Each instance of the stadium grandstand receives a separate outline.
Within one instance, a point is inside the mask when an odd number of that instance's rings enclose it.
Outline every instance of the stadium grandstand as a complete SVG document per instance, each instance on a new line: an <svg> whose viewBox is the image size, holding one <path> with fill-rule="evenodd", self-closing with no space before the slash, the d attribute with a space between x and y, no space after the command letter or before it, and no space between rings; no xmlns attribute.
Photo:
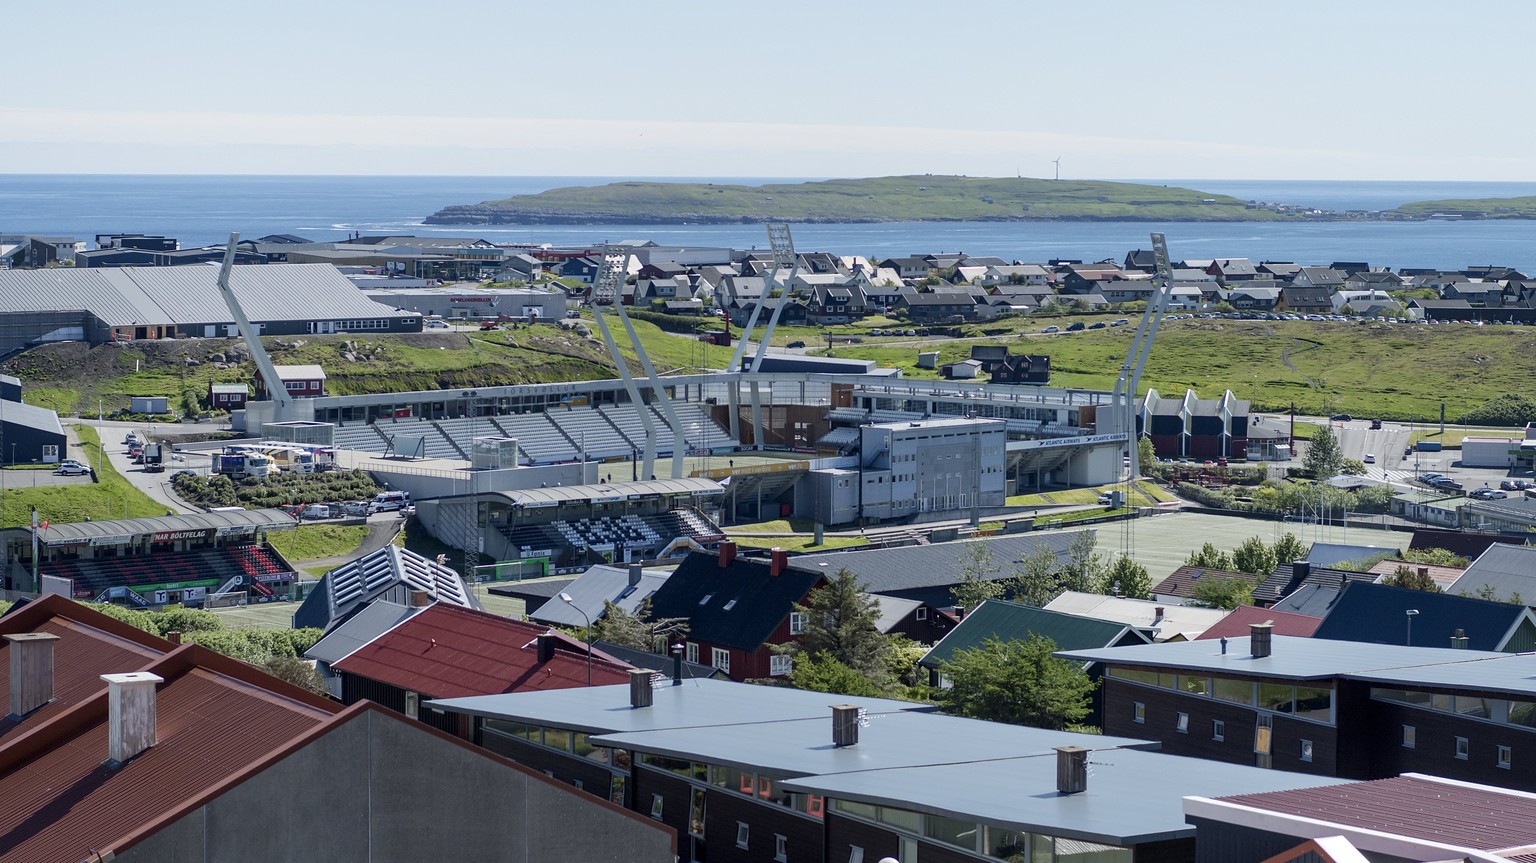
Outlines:
<svg viewBox="0 0 1536 863"><path fill-rule="evenodd" d="M268 532L294 528L295 519L278 509L206 512L187 515L56 524L49 523L37 529L37 584L33 586L32 533L31 527L4 530L7 558L12 561L11 583L31 585L43 594L55 593L77 599L112 602L133 607L194 606L270 601L289 594L296 570L265 540Z"/></svg>

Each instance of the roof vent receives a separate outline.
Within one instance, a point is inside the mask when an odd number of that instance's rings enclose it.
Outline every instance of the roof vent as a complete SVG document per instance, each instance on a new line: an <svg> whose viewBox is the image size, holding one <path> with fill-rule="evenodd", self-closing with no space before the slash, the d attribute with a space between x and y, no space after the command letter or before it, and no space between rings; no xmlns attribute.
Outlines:
<svg viewBox="0 0 1536 863"><path fill-rule="evenodd" d="M1467 649L1468 645L1468 638L1465 634L1463 629L1457 628L1451 638L1451 647L1454 649Z"/></svg>
<svg viewBox="0 0 1536 863"><path fill-rule="evenodd" d="M23 717L52 700L54 695L53 679L54 643L59 640L59 636L49 633L20 633L4 635L9 643L10 669L9 714L14 717Z"/></svg>
<svg viewBox="0 0 1536 863"><path fill-rule="evenodd" d="M653 684L654 672L648 669L632 669L628 672L630 688L630 706L635 709L646 708L652 706L653 700Z"/></svg>
<svg viewBox="0 0 1536 863"><path fill-rule="evenodd" d="M832 705L833 721L833 742L835 747L844 747L853 746L858 743L860 724L860 708L855 705Z"/></svg>
<svg viewBox="0 0 1536 863"><path fill-rule="evenodd" d="M1058 793L1066 795L1085 792L1087 783L1087 759L1090 749L1077 746L1054 747L1057 754L1056 782Z"/></svg>
<svg viewBox="0 0 1536 863"><path fill-rule="evenodd" d="M108 684L109 714L109 761L119 764L126 762L157 743L156 685L164 681L163 677L147 672L124 673L101 675L101 679Z"/></svg>
<svg viewBox="0 0 1536 863"><path fill-rule="evenodd" d="M1250 625L1250 650L1252 658L1265 658L1271 656L1273 621L1268 621Z"/></svg>
<svg viewBox="0 0 1536 863"><path fill-rule="evenodd" d="M643 575L643 566L639 563L630 563L628 569L628 586L633 587L637 587L642 579Z"/></svg>

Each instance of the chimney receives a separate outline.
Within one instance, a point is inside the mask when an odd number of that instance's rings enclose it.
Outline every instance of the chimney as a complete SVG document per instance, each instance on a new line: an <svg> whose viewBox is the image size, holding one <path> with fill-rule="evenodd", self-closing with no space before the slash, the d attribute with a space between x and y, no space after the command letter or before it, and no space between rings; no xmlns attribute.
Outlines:
<svg viewBox="0 0 1536 863"><path fill-rule="evenodd" d="M53 678L54 644L60 637L47 633L22 633L4 635L9 644L10 661L9 676L10 683L9 714L14 717L22 717L51 701L54 696Z"/></svg>
<svg viewBox="0 0 1536 863"><path fill-rule="evenodd" d="M858 744L860 723L859 718L860 708L856 705L844 705L832 705L833 721L833 742L835 747L846 747Z"/></svg>
<svg viewBox="0 0 1536 863"><path fill-rule="evenodd" d="M109 746L108 759L118 765L126 762L157 743L156 686L165 679L148 671L101 675L101 679L108 684L109 716Z"/></svg>
<svg viewBox="0 0 1536 863"><path fill-rule="evenodd" d="M1468 638L1465 634L1463 629L1457 628L1451 638L1451 647L1454 649L1467 649L1468 643Z"/></svg>
<svg viewBox="0 0 1536 863"><path fill-rule="evenodd" d="M541 664L547 663L553 659L559 637L553 632L547 632L536 637L537 649L537 661Z"/></svg>
<svg viewBox="0 0 1536 863"><path fill-rule="evenodd" d="M1086 791L1087 779L1087 759L1090 748L1075 746L1054 747L1057 754L1057 772L1056 781L1058 794L1074 794Z"/></svg>
<svg viewBox="0 0 1536 863"><path fill-rule="evenodd" d="M1250 650L1252 658L1265 658L1271 656L1273 621L1268 621L1250 625Z"/></svg>
<svg viewBox="0 0 1536 863"><path fill-rule="evenodd" d="M653 691L652 682L654 673L647 669L632 669L628 672L630 688L630 706L635 709L650 707L653 702Z"/></svg>
<svg viewBox="0 0 1536 863"><path fill-rule="evenodd" d="M431 595L428 591L422 590L411 590L409 598L410 606L416 608L425 608L431 604Z"/></svg>
<svg viewBox="0 0 1536 863"><path fill-rule="evenodd" d="M967 612L966 606L961 605L956 605L954 609L957 620L963 620Z"/></svg>
<svg viewBox="0 0 1536 863"><path fill-rule="evenodd" d="M685 644L681 642L672 645L670 649L673 659L673 686L681 686L683 681L683 664L685 648Z"/></svg>
<svg viewBox="0 0 1536 863"><path fill-rule="evenodd" d="M637 563L630 563L628 569L628 583L629 587L637 587L643 576L643 568L641 564Z"/></svg>
<svg viewBox="0 0 1536 863"><path fill-rule="evenodd" d="M732 565L736 557L737 546L735 542L731 540L723 540L719 543L718 552L718 566L721 568L727 568Z"/></svg>
<svg viewBox="0 0 1536 863"><path fill-rule="evenodd" d="M170 631L165 634L166 640L174 644L182 644L182 634L178 631Z"/></svg>
<svg viewBox="0 0 1536 863"><path fill-rule="evenodd" d="M771 550L771 562L770 575L777 578L787 567L788 554L782 548L776 547Z"/></svg>
<svg viewBox="0 0 1536 863"><path fill-rule="evenodd" d="M1417 573L1420 578L1429 578L1430 569L1426 566L1421 566L1417 568Z"/></svg>
<svg viewBox="0 0 1536 863"><path fill-rule="evenodd" d="M1165 616L1165 606L1155 606L1154 611L1155 616L1153 622L1156 623L1161 622Z"/></svg>
<svg viewBox="0 0 1536 863"><path fill-rule="evenodd" d="M1292 563L1293 570L1292 577L1293 582L1298 582L1307 578L1310 574L1310 562L1305 560L1299 560Z"/></svg>

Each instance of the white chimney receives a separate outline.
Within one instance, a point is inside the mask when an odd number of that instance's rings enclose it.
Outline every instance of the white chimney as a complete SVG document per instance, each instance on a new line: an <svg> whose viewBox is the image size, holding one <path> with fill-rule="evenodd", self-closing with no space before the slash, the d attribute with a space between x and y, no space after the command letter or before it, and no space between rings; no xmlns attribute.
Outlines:
<svg viewBox="0 0 1536 863"><path fill-rule="evenodd" d="M109 712L109 760L120 764L126 762L157 743L156 685L165 680L149 671L101 675L101 679L108 684Z"/></svg>
<svg viewBox="0 0 1536 863"><path fill-rule="evenodd" d="M21 633L4 635L9 644L10 661L9 666L9 712L11 716L22 717L53 700L53 685L54 644L60 637L49 633Z"/></svg>

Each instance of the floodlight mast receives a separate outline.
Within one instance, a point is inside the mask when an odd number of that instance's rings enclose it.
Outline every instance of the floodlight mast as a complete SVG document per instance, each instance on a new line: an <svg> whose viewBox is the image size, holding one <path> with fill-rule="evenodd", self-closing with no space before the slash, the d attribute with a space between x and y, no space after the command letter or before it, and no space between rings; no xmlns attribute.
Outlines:
<svg viewBox="0 0 1536 863"><path fill-rule="evenodd" d="M283 421L288 419L293 407L293 398L287 391L260 340L258 331L250 322L230 286L230 278L239 239L239 232L231 232L216 282L220 293L240 333L251 353L275 408L273 421Z"/></svg>
<svg viewBox="0 0 1536 863"><path fill-rule="evenodd" d="M756 378L782 311L789 301L794 279L798 270L797 259L788 225L784 223L769 222L765 224L769 238L772 257L772 267L764 275L764 290L760 303L766 303L776 288L782 287L782 294L775 306L749 369L754 375L754 379L749 383L752 414L754 448L761 450L764 446L760 385ZM790 270L789 278L785 282L779 283L779 275L785 268ZM740 348L744 349L747 341L745 333Z"/></svg>
<svg viewBox="0 0 1536 863"><path fill-rule="evenodd" d="M628 369L626 360L613 337L604 315L603 307L605 302L617 305L622 302L622 289L629 252L613 246L605 246L602 263L594 282L591 297L591 307L601 335L617 368L626 392L636 409L645 434L642 467L642 476L649 480L653 474L657 440L656 421L640 397L639 391Z"/></svg>
<svg viewBox="0 0 1536 863"><path fill-rule="evenodd" d="M1128 502L1134 489L1134 481L1140 471L1139 437L1136 431L1136 397L1142 372L1171 295L1171 269L1164 233L1151 233L1154 257L1154 290L1137 328L1116 382L1110 403L1121 408L1128 441L1127 454L1129 467L1125 487L1125 497ZM1133 521L1128 519L1122 525L1122 554L1133 555L1135 543Z"/></svg>
<svg viewBox="0 0 1536 863"><path fill-rule="evenodd" d="M622 323L650 384L652 397L660 408L673 434L673 442L671 464L671 477L676 479L684 476L685 457L688 451L686 431L677 414L670 398L666 393L643 344L638 337L631 321L621 302L614 302L614 309Z"/></svg>

